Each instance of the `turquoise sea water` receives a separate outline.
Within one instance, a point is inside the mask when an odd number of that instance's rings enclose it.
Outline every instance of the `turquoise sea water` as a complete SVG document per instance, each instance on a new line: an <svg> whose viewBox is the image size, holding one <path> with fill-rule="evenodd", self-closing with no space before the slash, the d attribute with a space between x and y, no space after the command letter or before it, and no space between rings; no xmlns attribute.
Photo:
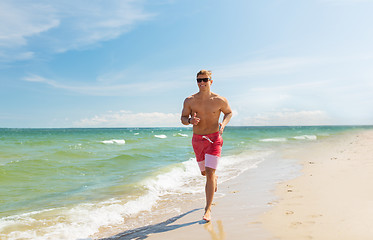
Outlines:
<svg viewBox="0 0 373 240"><path fill-rule="evenodd" d="M98 232L100 228L122 223L126 223L126 219L154 209L160 201L174 195L183 196L203 192L203 179L200 175L191 144L192 128L143 128L117 129L0 129L0 239L70 239L87 238ZM227 127L223 135L224 141L222 157L218 169L220 182L228 181L245 171L254 171L257 166L268 157L276 146L290 144L300 144L306 141L315 141L351 130L370 128L358 126L342 126L336 127L323 126L319 127Z"/></svg>

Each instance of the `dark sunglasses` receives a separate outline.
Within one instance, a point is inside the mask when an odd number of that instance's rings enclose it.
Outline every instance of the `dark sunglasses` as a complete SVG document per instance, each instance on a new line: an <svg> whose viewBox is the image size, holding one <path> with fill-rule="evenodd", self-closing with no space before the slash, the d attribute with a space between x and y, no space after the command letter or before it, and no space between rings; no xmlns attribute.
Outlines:
<svg viewBox="0 0 373 240"><path fill-rule="evenodd" d="M211 79L209 78L197 78L197 82L199 83L203 81L203 82L207 82Z"/></svg>

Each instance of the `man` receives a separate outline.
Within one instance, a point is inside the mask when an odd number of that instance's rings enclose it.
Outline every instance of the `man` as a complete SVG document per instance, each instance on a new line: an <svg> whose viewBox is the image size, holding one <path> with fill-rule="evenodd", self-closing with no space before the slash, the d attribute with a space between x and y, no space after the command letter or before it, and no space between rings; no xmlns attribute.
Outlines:
<svg viewBox="0 0 373 240"><path fill-rule="evenodd" d="M220 155L223 142L222 135L225 127L232 117L232 112L227 100L227 99L212 92L210 89L213 82L211 72L206 70L202 70L197 73L197 83L199 88L199 92L185 99L181 117L182 124L186 125L193 124L193 134L192 143L193 147L199 167L203 176L206 176L206 184L205 188L206 198L206 203L205 212L203 219L207 222L211 220L211 207L214 194L217 189L217 177L215 173ZM224 116L222 123L219 123L219 119L221 112L225 115Z"/></svg>

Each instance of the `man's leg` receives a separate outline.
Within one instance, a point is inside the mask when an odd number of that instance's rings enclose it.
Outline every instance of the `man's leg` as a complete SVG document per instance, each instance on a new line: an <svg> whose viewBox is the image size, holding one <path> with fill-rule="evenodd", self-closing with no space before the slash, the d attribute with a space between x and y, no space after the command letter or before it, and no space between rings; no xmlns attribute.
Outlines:
<svg viewBox="0 0 373 240"><path fill-rule="evenodd" d="M217 179L215 173L215 169L214 169L207 167L206 168L206 184L205 188L206 198L206 202L205 213L203 217L204 220L209 221L211 220L211 207L216 187L216 183Z"/></svg>

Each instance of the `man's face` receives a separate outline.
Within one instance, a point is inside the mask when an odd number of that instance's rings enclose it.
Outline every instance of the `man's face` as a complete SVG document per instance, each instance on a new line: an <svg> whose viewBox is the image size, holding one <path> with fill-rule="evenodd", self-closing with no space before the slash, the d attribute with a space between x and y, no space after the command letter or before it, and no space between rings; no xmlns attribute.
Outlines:
<svg viewBox="0 0 373 240"><path fill-rule="evenodd" d="M212 80L209 80L206 82L203 81L199 82L197 81L198 86L201 91L209 90L210 88L210 86L212 82ZM208 78L209 79L209 76L206 74L200 74L202 75L198 75L197 79L204 79Z"/></svg>

